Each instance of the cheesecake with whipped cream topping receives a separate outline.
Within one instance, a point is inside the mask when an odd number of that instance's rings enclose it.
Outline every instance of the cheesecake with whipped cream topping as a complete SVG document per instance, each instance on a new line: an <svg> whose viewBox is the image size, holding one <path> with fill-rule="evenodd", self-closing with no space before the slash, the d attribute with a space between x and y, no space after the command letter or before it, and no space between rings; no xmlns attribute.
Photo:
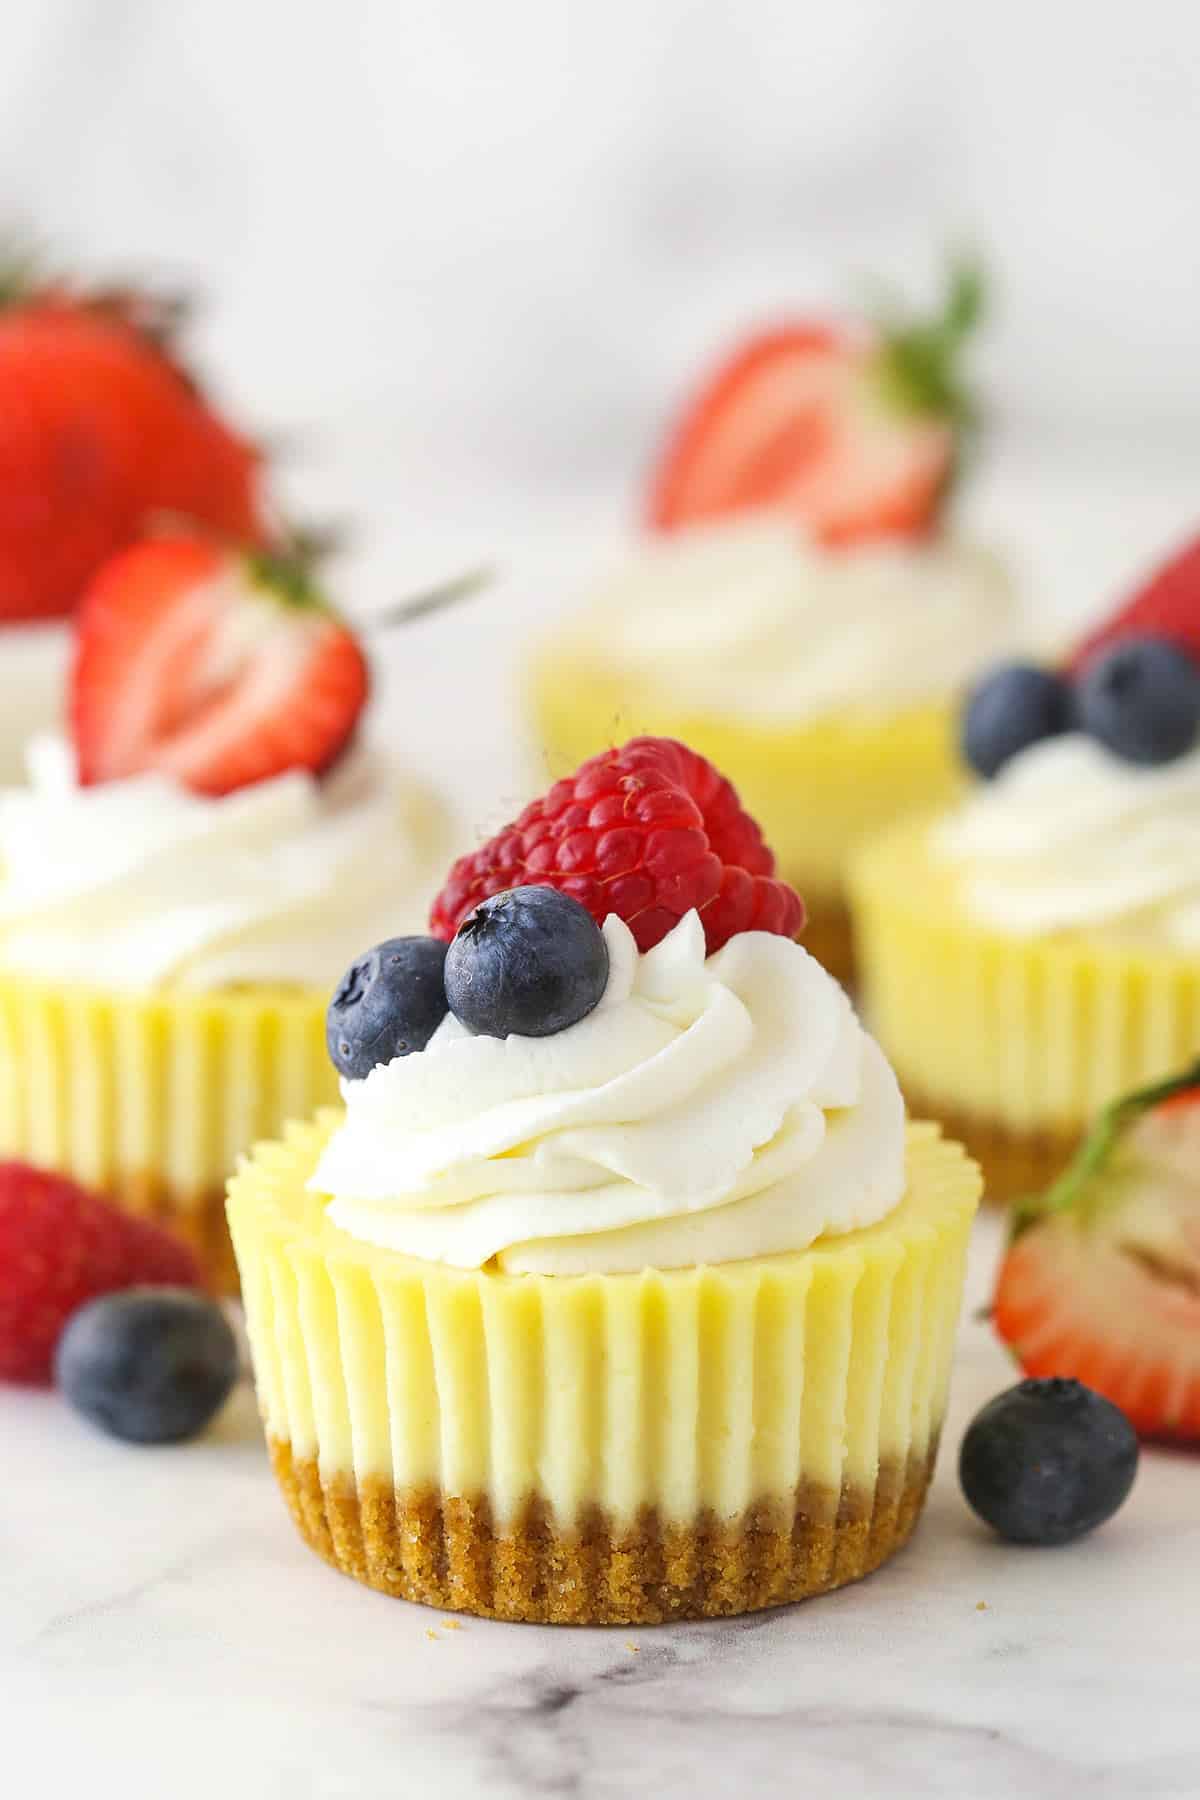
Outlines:
<svg viewBox="0 0 1200 1800"><path fill-rule="evenodd" d="M691 527L646 543L596 586L583 609L548 636L531 667L528 692L551 773L619 738L641 731L665 733L693 745L731 775L773 847L784 875L804 893L810 915L804 942L841 979L852 973L844 878L849 857L864 841L903 815L951 801L963 786L953 747L953 703L967 681L1016 633L1016 599L1009 573L993 550L945 533L917 542L886 539L830 548L809 539L798 522L765 513Z"/></svg>
<svg viewBox="0 0 1200 1800"><path fill-rule="evenodd" d="M581 1017L544 1035L480 1033L449 1009L429 1037L342 1083L343 1105L259 1148L230 1183L229 1206L261 1406L276 1473L301 1535L332 1564L379 1590L429 1605L512 1619L565 1623L640 1622L735 1613L804 1598L866 1575L905 1543L921 1510L944 1413L966 1245L980 1185L974 1165L932 1125L908 1124L894 1075L835 980L800 946L772 930L735 931L710 954L700 913L691 910L644 948L598 889L590 896L608 960L604 993ZM383 958L376 953L350 970L334 1008L360 1003ZM538 946L513 943L513 981L538 977Z"/></svg>
<svg viewBox="0 0 1200 1800"><path fill-rule="evenodd" d="M1068 1162L1093 1116L1120 1095L1162 1080L1200 1052L1200 580L1193 574L1186 583L1152 581L1059 671L1002 668L981 687L964 720L963 746L981 761L981 779L956 807L888 832L860 855L851 877L866 1009L913 1105L947 1122L982 1161L991 1197L1017 1200L1044 1189ZM1058 704L1027 709L1023 697L1059 683Z"/></svg>
<svg viewBox="0 0 1200 1800"><path fill-rule="evenodd" d="M122 553L99 574L71 625L70 736L36 735L27 749L27 781L0 793L0 1154L72 1176L136 1212L152 1215L196 1246L215 1288L237 1288L224 1211L224 1185L240 1151L337 1094L323 1044L328 987L362 940L423 913L444 854L445 814L440 802L384 748L359 737L369 678L358 643L305 573L184 535L157 537Z"/></svg>

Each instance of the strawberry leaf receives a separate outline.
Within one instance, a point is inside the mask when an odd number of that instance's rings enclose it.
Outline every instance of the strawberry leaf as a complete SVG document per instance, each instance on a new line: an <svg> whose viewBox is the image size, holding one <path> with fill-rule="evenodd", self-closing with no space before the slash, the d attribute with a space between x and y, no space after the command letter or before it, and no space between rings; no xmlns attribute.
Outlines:
<svg viewBox="0 0 1200 1800"><path fill-rule="evenodd" d="M938 316L923 321L894 316L880 320L882 343L879 355L879 371L889 402L902 412L948 419L959 431L973 429L979 420L976 402L961 380L960 361L964 343L976 331L984 316L986 287L982 266L975 260L958 259L949 268L945 301Z"/></svg>

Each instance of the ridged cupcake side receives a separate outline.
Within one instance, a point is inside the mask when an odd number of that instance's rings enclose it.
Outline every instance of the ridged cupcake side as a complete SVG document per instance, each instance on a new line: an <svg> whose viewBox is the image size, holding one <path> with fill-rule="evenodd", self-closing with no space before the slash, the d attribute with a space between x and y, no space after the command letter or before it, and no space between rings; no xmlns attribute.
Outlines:
<svg viewBox="0 0 1200 1800"><path fill-rule="evenodd" d="M231 1184L229 1203L261 1403L276 1472L302 1536L329 1561L375 1588L440 1607L543 1622L641 1622L746 1611L823 1591L869 1572L906 1541L921 1508L943 1417L966 1241L980 1186L974 1165L931 1126L909 1128L907 1199L881 1224L787 1255L713 1267L625 1276L537 1277L449 1269L364 1246L331 1227L306 1183L334 1121L329 1115L255 1151Z"/></svg>

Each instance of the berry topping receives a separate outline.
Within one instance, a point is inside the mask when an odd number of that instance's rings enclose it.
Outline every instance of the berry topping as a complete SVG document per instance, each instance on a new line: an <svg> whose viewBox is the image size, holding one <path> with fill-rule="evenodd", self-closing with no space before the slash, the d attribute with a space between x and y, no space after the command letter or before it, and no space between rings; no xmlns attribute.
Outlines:
<svg viewBox="0 0 1200 1800"><path fill-rule="evenodd" d="M585 907L566 894L548 886L522 886L482 901L460 926L446 956L445 988L450 1007L460 1022L479 1035L541 1037L560 1032L588 1015L603 997L609 974L608 949L600 928Z"/></svg>
<svg viewBox="0 0 1200 1800"><path fill-rule="evenodd" d="M66 1398L80 1413L109 1434L134 1444L161 1444L181 1441L200 1433L228 1397L238 1375L238 1350L234 1333L219 1306L203 1295L172 1287L141 1287L93 1300L74 1315L61 1337L55 1360L55 1377Z"/></svg>
<svg viewBox="0 0 1200 1800"><path fill-rule="evenodd" d="M293 769L320 773L336 759L353 734L368 691L367 665L356 637L324 601L303 564L283 556L232 553L193 535L146 540L106 564L85 596L78 618L70 703L80 780L89 785L156 769L198 792L217 796Z"/></svg>
<svg viewBox="0 0 1200 1800"><path fill-rule="evenodd" d="M424 1049L448 1010L444 982L447 945L432 937L413 936L386 940L355 961L341 980L327 1011L326 1033L329 1056L340 1074L352 1080L364 1079L376 1066Z"/></svg>
<svg viewBox="0 0 1200 1800"><path fill-rule="evenodd" d="M1200 1064L1178 1079L1133 1094L1106 1109L1070 1167L1046 1195L1020 1208L998 1279L993 1308L994 1325L1029 1375L1076 1377L1110 1398L1145 1436L1200 1441L1200 1092Z"/></svg>
<svg viewBox="0 0 1200 1800"><path fill-rule="evenodd" d="M625 920L643 952L659 942L690 909L700 913L710 954L738 932L758 929L794 938L804 922L803 902L790 886L774 877L774 860L756 823L741 809L735 789L707 760L671 739L643 737L588 759L572 778L561 780L480 849L457 860L433 906L430 930L447 941L481 901L517 885L548 885L578 900L599 924L612 912Z"/></svg>
<svg viewBox="0 0 1200 1800"><path fill-rule="evenodd" d="M958 1471L965 1496L976 1513L1001 1536L1017 1543L1046 1546L1066 1544L1103 1524L1119 1509L1132 1488L1140 1454L1136 1435L1126 1416L1107 1399L1073 1379L1025 1380L993 1399L979 1412L964 1435Z"/></svg>
<svg viewBox="0 0 1200 1800"><path fill-rule="evenodd" d="M983 778L991 779L1012 758L1035 743L1067 730L1071 718L1072 698L1068 683L1059 675L1033 665L1015 663L1001 666L983 677L968 697L961 720L961 746L964 759Z"/></svg>
<svg viewBox="0 0 1200 1800"><path fill-rule="evenodd" d="M982 286L977 269L955 271L942 315L928 323L893 319L877 330L834 328L803 321L763 333L743 345L717 369L688 405L654 473L648 509L650 525L663 530L770 506L791 514L823 543L840 544L890 536L917 536L929 531L952 480L961 440L974 411L958 380L961 348L982 314Z"/></svg>
<svg viewBox="0 0 1200 1800"><path fill-rule="evenodd" d="M1128 637L1149 635L1169 640L1200 663L1200 538L1171 557L1126 603L1085 638L1070 659L1070 669L1075 675L1086 669L1100 653Z"/></svg>
<svg viewBox="0 0 1200 1800"><path fill-rule="evenodd" d="M99 1295L145 1282L195 1286L201 1282L200 1268L192 1251L153 1225L121 1211L67 1179L14 1162L0 1163L0 1379L41 1383L49 1380L54 1350L66 1322L81 1305Z"/></svg>
<svg viewBox="0 0 1200 1800"><path fill-rule="evenodd" d="M83 294L64 285L40 287L27 270L11 266L0 274L0 622L61 616L74 609L87 583L106 559L139 538L156 515L174 513L241 541L258 542L264 536L258 455L219 418L172 356L166 330L172 322L168 308L137 294Z"/></svg>
<svg viewBox="0 0 1200 1800"><path fill-rule="evenodd" d="M1079 679L1077 707L1080 726L1127 762L1145 765L1163 764L1179 757L1195 746L1200 720L1200 667L1191 656L1163 637L1127 637L1096 656Z"/></svg>

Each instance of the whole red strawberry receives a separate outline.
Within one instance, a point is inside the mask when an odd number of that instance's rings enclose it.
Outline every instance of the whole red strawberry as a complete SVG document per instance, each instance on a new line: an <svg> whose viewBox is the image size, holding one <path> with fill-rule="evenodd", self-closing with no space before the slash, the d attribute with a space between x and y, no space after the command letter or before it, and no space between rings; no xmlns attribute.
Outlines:
<svg viewBox="0 0 1200 1800"><path fill-rule="evenodd" d="M199 1263L191 1250L151 1223L126 1214L68 1179L15 1162L0 1163L0 1380L42 1384L50 1379L54 1349L67 1320L85 1302L101 1294L146 1283L194 1287L202 1285Z"/></svg>
<svg viewBox="0 0 1200 1800"><path fill-rule="evenodd" d="M661 531L762 507L780 510L801 521L818 541L841 545L892 536L913 537L929 532L952 482L964 434L973 422L973 406L960 385L957 367L962 346L982 313L982 285L977 269L963 267L954 272L943 313L932 321L893 321L878 329L797 321L754 335L721 364L688 404L652 475L647 519Z"/></svg>
<svg viewBox="0 0 1200 1800"><path fill-rule="evenodd" d="M257 452L219 417L173 359L159 329L163 310L132 294L90 297L63 287L38 287L0 270L0 622L57 617L73 611L87 582L105 558L137 538L156 514L178 513L239 541L259 542L265 534Z"/></svg>
<svg viewBox="0 0 1200 1800"><path fill-rule="evenodd" d="M448 940L481 899L515 886L546 884L579 900L599 923L614 912L628 924L641 950L658 943L691 908L700 911L710 954L738 932L758 929L794 938L804 922L804 905L791 887L774 876L774 859L756 823L742 810L735 789L707 760L672 739L644 737L590 758L571 778L561 780L480 849L457 860L430 914L433 935Z"/></svg>
<svg viewBox="0 0 1200 1800"><path fill-rule="evenodd" d="M1199 1063L1177 1078L1130 1095L1106 1108L1070 1168L1046 1195L1020 1208L997 1282L993 1313L996 1328L1031 1377L1074 1377L1118 1404L1143 1436L1200 1442L1200 1067Z"/></svg>
<svg viewBox="0 0 1200 1800"><path fill-rule="evenodd" d="M87 590L77 617L69 707L80 779L85 786L156 769L198 792L217 796L294 768L319 774L333 762L352 737L369 690L367 662L354 634L326 603L302 555L234 552L196 535L178 534L144 541L108 560Z"/></svg>
<svg viewBox="0 0 1200 1800"><path fill-rule="evenodd" d="M1157 568L1124 605L1085 636L1070 658L1069 671L1078 674L1102 652L1129 637L1150 636L1167 639L1200 663L1200 539L1194 539Z"/></svg>

